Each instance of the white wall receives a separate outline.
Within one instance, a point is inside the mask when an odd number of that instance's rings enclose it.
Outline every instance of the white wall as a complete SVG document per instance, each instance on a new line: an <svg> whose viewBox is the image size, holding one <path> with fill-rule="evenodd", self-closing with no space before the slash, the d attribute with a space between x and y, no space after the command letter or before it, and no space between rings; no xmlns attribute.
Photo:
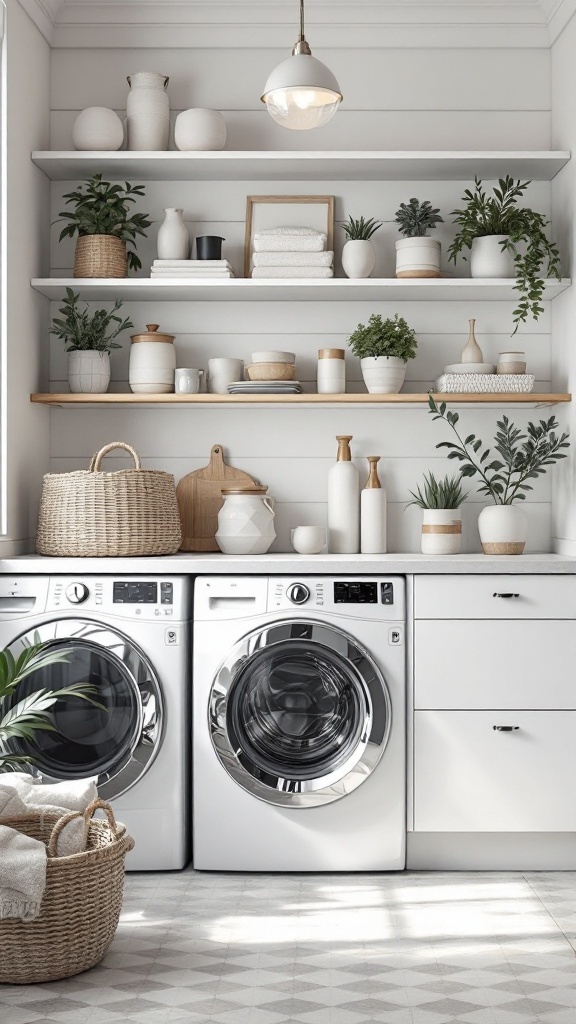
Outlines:
<svg viewBox="0 0 576 1024"><path fill-rule="evenodd" d="M126 75L146 68L170 75L169 92L173 111L195 104L222 108L229 126L229 148L390 149L531 149L550 147L549 55L546 50L408 50L316 51L338 75L347 101L330 125L316 133L290 133L274 125L257 100L268 71L287 54L281 51L153 50L54 50L52 62L52 148L70 148L70 130L78 110L90 104L110 105L122 113L127 92ZM353 450L364 475L367 467L360 455L382 454L382 477L391 499L389 547L396 552L419 549L419 510L403 508L411 490L429 468L440 474L453 467L436 453L435 444L448 437L442 424L433 424L425 409L396 411L269 409L51 411L51 465L56 471L83 467L95 449L114 439L131 441L139 450L147 467L166 468L178 477L207 463L211 445L220 442L230 462L264 481L278 501L278 550L287 550L290 526L325 521L326 474L335 456L337 432L353 434ZM477 317L477 335L488 360L510 345L513 303L310 303L128 303L124 309L139 330L152 321L177 335L178 364L204 366L211 355L249 356L251 351L273 346L297 352L299 377L313 390L317 348L344 344L350 332L374 311L391 316L398 310L418 332L419 356L408 368L407 390L426 391L446 363L456 361L468 337L468 318ZM374 215L387 223L374 239L379 257L375 275L393 276L394 210L414 194L440 205L446 221L468 183L326 183L149 183L142 206L155 218L147 241L139 247L146 275L154 255L156 234L164 206L183 206L192 234L217 233L226 237L226 253L240 275L246 194L309 192L335 194L337 222L352 214ZM550 308L535 325L532 321L515 337L515 345L524 348L544 390L550 382ZM531 550L548 550L550 534L550 480L543 479L528 504ZM73 245L57 241L58 228L51 231L51 273L56 277L71 268ZM489 440L498 414L472 408L462 414L466 427ZM51 390L65 388L65 358L59 342L51 341ZM127 390L128 341L125 337L123 351L113 355L113 390ZM465 511L465 550L480 548L475 524L480 505L474 500ZM545 214L549 211L550 185L535 182L528 200ZM61 196L73 183L59 183L52 186L52 220L62 208ZM349 390L362 390L357 360L348 358ZM445 252L454 231L448 222L440 232ZM513 418L525 425L530 414L518 411ZM343 240L337 228L337 252ZM110 459L111 468L126 463Z"/></svg>
<svg viewBox="0 0 576 1024"><path fill-rule="evenodd" d="M49 190L47 179L30 161L30 151L49 144L49 46L21 6L12 0L7 15L7 66L6 185L8 193L5 260L6 278L6 314L5 322L7 350L2 395L5 452L2 484L6 503L5 516L6 535L0 539L0 553L7 555L31 549L35 532L38 498L43 473L47 471L49 462L48 418L44 409L30 407L29 396L45 375L48 358L47 328L48 322L48 302L30 289L29 279L45 269L48 258L48 234L47 213Z"/></svg>

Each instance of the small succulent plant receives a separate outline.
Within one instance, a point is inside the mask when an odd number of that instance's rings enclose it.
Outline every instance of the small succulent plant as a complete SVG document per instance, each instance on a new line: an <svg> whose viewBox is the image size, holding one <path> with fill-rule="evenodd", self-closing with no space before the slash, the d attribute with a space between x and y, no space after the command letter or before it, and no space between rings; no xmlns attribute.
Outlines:
<svg viewBox="0 0 576 1024"><path fill-rule="evenodd" d="M396 213L395 219L399 226L400 233L407 237L425 236L429 230L433 230L438 223L443 223L439 208L433 208L429 201L420 202L417 198L412 197L408 204L402 203Z"/></svg>
<svg viewBox="0 0 576 1024"><path fill-rule="evenodd" d="M422 490L418 485L415 492L410 490L413 500L407 503L407 507L414 505L422 509L452 509L459 508L469 495L463 491L461 476L446 476L442 479L437 480L431 471L428 475L424 474L424 481Z"/></svg>
<svg viewBox="0 0 576 1024"><path fill-rule="evenodd" d="M346 234L348 240L369 240L374 233L382 226L382 222L377 222L373 217L367 220L363 217L355 221L350 215L349 220L341 224Z"/></svg>

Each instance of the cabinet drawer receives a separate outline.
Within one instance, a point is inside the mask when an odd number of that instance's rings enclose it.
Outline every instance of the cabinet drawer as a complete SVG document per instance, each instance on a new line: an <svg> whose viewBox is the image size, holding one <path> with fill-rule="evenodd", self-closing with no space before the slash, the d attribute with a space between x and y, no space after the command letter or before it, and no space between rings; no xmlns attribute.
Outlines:
<svg viewBox="0 0 576 1024"><path fill-rule="evenodd" d="M515 618L534 618L571 619L576 618L576 578L568 576L492 574L488 575L418 576L415 581L415 618L438 619L444 618L457 619L482 618L504 619Z"/></svg>
<svg viewBox="0 0 576 1024"><path fill-rule="evenodd" d="M419 709L465 710L470 709L540 709L545 710L576 709L576 628L573 621L565 620L506 621L482 620L430 620L416 621L414 647L415 707Z"/></svg>
<svg viewBox="0 0 576 1024"><path fill-rule="evenodd" d="M419 711L415 713L415 761L414 786L415 830L420 831L489 832L571 831L576 830L576 712L456 712ZM515 731L494 731L494 725L518 727Z"/></svg>

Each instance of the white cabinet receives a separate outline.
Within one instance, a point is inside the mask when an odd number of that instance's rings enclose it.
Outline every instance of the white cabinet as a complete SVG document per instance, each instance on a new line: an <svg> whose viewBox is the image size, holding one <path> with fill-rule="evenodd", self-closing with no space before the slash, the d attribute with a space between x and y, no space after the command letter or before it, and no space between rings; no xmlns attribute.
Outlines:
<svg viewBox="0 0 576 1024"><path fill-rule="evenodd" d="M417 619L576 619L576 579L570 576L544 575L481 574L468 576L433 575L417 577L415 585L415 615Z"/></svg>

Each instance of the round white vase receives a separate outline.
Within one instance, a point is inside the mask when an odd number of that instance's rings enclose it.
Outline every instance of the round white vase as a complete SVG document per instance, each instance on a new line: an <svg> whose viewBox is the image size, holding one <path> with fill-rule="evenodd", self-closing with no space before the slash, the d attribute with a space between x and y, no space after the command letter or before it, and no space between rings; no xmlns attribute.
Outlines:
<svg viewBox="0 0 576 1024"><path fill-rule="evenodd" d="M183 220L183 210L178 208L166 208L164 220L159 230L157 240L157 255L159 260L187 260L190 256L190 238L187 226Z"/></svg>
<svg viewBox="0 0 576 1024"><path fill-rule="evenodd" d="M266 487L259 488L232 488L222 491L224 502L218 514L218 528L215 538L219 548L224 553L253 555L266 553L275 539L274 519L275 515L272 499L266 495Z"/></svg>
<svg viewBox="0 0 576 1024"><path fill-rule="evenodd" d="M439 241L433 238L425 236L409 237L398 240L395 245L396 251L396 278L435 278L440 276L440 267L441 245Z"/></svg>
<svg viewBox="0 0 576 1024"><path fill-rule="evenodd" d="M525 513L516 505L506 505L496 504L484 507L479 515L478 526L483 550L485 554L494 555L518 555L523 553L527 538L528 522Z"/></svg>
<svg viewBox="0 0 576 1024"><path fill-rule="evenodd" d="M75 149L79 151L117 151L122 145L124 137L123 123L113 109L95 106L84 109L77 117L72 129L72 141Z"/></svg>
<svg viewBox="0 0 576 1024"><path fill-rule="evenodd" d="M423 509L421 548L422 553L432 555L447 555L458 554L461 549L462 525L462 511L460 507L455 509Z"/></svg>
<svg viewBox="0 0 576 1024"><path fill-rule="evenodd" d="M208 151L223 150L226 140L226 122L220 111L204 108L192 108L179 113L175 121L174 139L176 147L182 151Z"/></svg>
<svg viewBox="0 0 576 1024"><path fill-rule="evenodd" d="M364 381L369 393L374 394L392 394L399 393L404 382L407 366L403 360L397 357L378 356L361 358L361 368Z"/></svg>
<svg viewBox="0 0 576 1024"><path fill-rule="evenodd" d="M500 244L509 236L500 234L501 235L490 235L474 238L472 242L470 261L471 277L476 278L516 278L516 272L513 256L507 251L502 249Z"/></svg>
<svg viewBox="0 0 576 1024"><path fill-rule="evenodd" d="M170 128L169 109L169 98L165 91L169 80L167 76L151 72L141 72L127 77L130 89L127 101L127 129L128 151L162 151L168 149Z"/></svg>
<svg viewBox="0 0 576 1024"><path fill-rule="evenodd" d="M80 350L68 352L68 380L71 393L87 393L98 394L107 392L111 374L109 353L93 350Z"/></svg>
<svg viewBox="0 0 576 1024"><path fill-rule="evenodd" d="M357 279L368 278L371 274L374 268L376 260L375 250L370 240L348 240L344 245L342 252L342 266L348 278Z"/></svg>

